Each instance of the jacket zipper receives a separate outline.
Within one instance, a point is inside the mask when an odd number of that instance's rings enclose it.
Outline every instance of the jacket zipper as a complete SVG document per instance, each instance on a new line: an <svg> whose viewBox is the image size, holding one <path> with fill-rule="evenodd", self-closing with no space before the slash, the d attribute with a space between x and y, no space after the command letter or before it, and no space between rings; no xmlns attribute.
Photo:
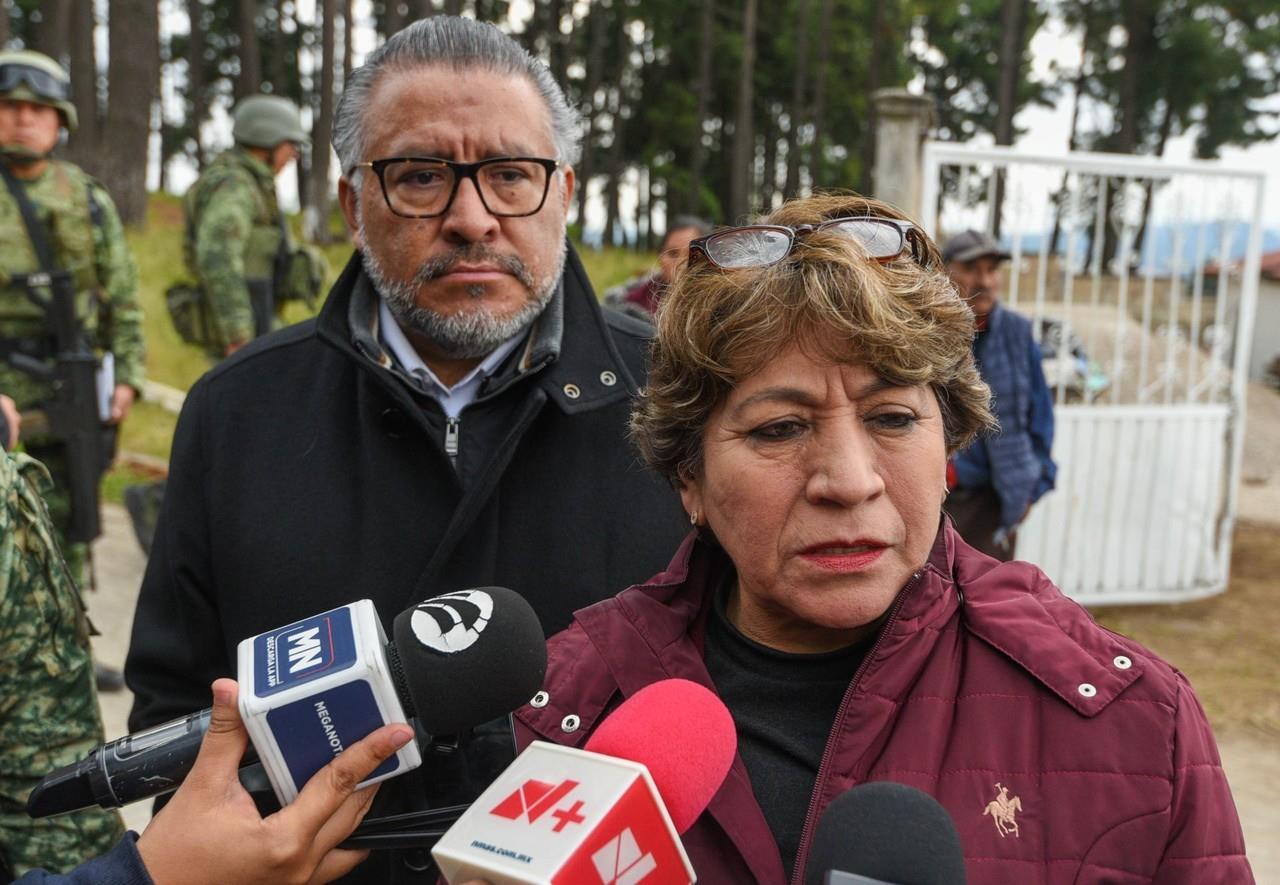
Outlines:
<svg viewBox="0 0 1280 885"><path fill-rule="evenodd" d="M878 650L886 634L895 622L901 609L909 595L925 574L923 570L915 573L898 596L880 633L860 665L846 691L833 723L819 768L802 832L793 873L790 881L791 885L803 885L802 873L807 863L807 857L814 827L817 807L824 782L829 773L836 735L842 724L864 672Z"/></svg>
<svg viewBox="0 0 1280 885"><path fill-rule="evenodd" d="M456 462L459 450L460 424L460 419L456 417L449 417L446 422L445 443L445 451L452 465L456 466Z"/></svg>

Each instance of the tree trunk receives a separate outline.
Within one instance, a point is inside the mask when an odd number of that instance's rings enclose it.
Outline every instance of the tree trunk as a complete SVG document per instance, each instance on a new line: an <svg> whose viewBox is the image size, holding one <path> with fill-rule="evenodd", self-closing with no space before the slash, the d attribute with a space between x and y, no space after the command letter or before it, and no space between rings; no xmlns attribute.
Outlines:
<svg viewBox="0 0 1280 885"><path fill-rule="evenodd" d="M586 66L586 81L582 98L582 114L584 121L584 133L577 180L577 216L579 228L585 233L587 200L591 178L594 173L595 147L594 143L597 113L596 108L596 95L601 84L604 52L607 39L605 7L597 1L591 4L588 14L588 46Z"/></svg>
<svg viewBox="0 0 1280 885"><path fill-rule="evenodd" d="M1074 152L1078 145L1079 112L1081 105L1081 98L1088 80L1087 70L1089 57L1089 48L1091 33L1092 17L1086 16L1084 20L1084 27L1081 43L1080 65L1073 83L1073 103L1068 142L1068 152ZM1054 197L1055 205L1054 224L1049 245L1050 254L1056 252L1062 224L1062 214L1066 201L1067 173L1063 173L1060 186Z"/></svg>
<svg viewBox="0 0 1280 885"><path fill-rule="evenodd" d="M239 75L235 82L235 99L239 100L247 96L260 92L262 80L260 54L257 33L257 0L238 0L236 22L239 47L238 55L240 68Z"/></svg>
<svg viewBox="0 0 1280 885"><path fill-rule="evenodd" d="M312 132L310 181L311 185L311 199L305 216L307 233L314 242L329 243L330 169L330 144L333 122L335 87L335 53L337 0L322 0L320 10L321 20L321 58L319 88L319 110Z"/></svg>
<svg viewBox="0 0 1280 885"><path fill-rule="evenodd" d="M703 194L707 152L704 142L706 121L712 100L712 65L714 53L714 28L715 0L702 0L699 28L698 57L698 72L695 90L696 99L695 128L691 149L689 193L676 198L680 207L685 211L700 215L705 213ZM668 194L669 212L675 195Z"/></svg>
<svg viewBox="0 0 1280 885"><path fill-rule="evenodd" d="M774 204L775 168L777 164L777 146L779 139L777 128L777 120L776 107L771 104L765 109L763 143L763 167L758 186L758 196L754 203L764 211L772 211Z"/></svg>
<svg viewBox="0 0 1280 885"><path fill-rule="evenodd" d="M35 33L34 48L62 63L70 52L68 23L71 17L71 0L43 0L38 5L41 16L40 21Z"/></svg>
<svg viewBox="0 0 1280 885"><path fill-rule="evenodd" d="M411 17L416 21L424 18L428 18L435 14L436 10L433 0L415 0L411 8Z"/></svg>
<svg viewBox="0 0 1280 885"><path fill-rule="evenodd" d="M1145 182L1140 227L1136 234L1130 261L1141 256L1147 233L1149 222L1154 180L1149 177ZM1158 135L1156 157L1162 157L1167 145L1167 141L1171 134L1173 116L1172 109L1172 103L1166 93Z"/></svg>
<svg viewBox="0 0 1280 885"><path fill-rule="evenodd" d="M644 249L648 238L648 232L646 226L649 215L648 202L650 191L646 180L649 172L647 165L641 165L637 167L636 186L636 201L633 214L633 225L635 233L635 238L632 247L636 250Z"/></svg>
<svg viewBox="0 0 1280 885"><path fill-rule="evenodd" d="M343 64L342 68L343 76L342 83L351 75L354 68L354 48L356 25L354 9L354 0L343 0L343 19L344 23L343 40Z"/></svg>
<svg viewBox="0 0 1280 885"><path fill-rule="evenodd" d="M78 119L78 129L71 137L68 153L70 160L93 174L98 173L101 156L101 133L98 103L96 54L94 39L95 18L93 0L74 0L70 8L70 72L73 99Z"/></svg>
<svg viewBox="0 0 1280 885"><path fill-rule="evenodd" d="M620 220L619 215L619 206L620 180L624 171L619 163L620 151L618 147L620 140L615 133L614 142L609 151L609 159L610 163L605 188L605 221L602 236L602 242L605 247L615 246L617 225Z"/></svg>
<svg viewBox="0 0 1280 885"><path fill-rule="evenodd" d="M271 64L271 80L274 94L281 95L286 95L288 91L287 63L288 55L285 25L288 15L286 7L286 0L276 0L276 7L275 28L273 36Z"/></svg>
<svg viewBox="0 0 1280 885"><path fill-rule="evenodd" d="M659 239L662 233L655 229L654 213L655 207L658 202L657 181L653 175L653 171L650 167L647 171L647 189L648 193L647 206L646 241L644 246L645 250L652 250L660 247L661 243ZM666 213L669 220L671 216L669 206ZM667 187L668 201L669 199L669 182Z"/></svg>
<svg viewBox="0 0 1280 885"><path fill-rule="evenodd" d="M1141 110L1139 106L1139 87L1142 77L1148 76L1149 64L1156 42L1155 33L1156 21L1154 0L1123 0L1122 5L1123 21L1127 36L1123 65L1120 76L1119 125L1111 146L1118 153L1135 154L1141 138ZM1111 225L1106 225L1102 261L1103 267L1109 267L1115 255L1117 243ZM1114 199L1114 189L1110 189L1107 196L1106 217L1110 217Z"/></svg>
<svg viewBox="0 0 1280 885"><path fill-rule="evenodd" d="M815 190L825 183L825 152L823 128L825 109L825 90L830 50L830 36L832 27L833 7L833 0L822 0L819 25L819 48L813 88L813 105L811 115L813 123L813 139L810 164L811 178Z"/></svg>
<svg viewBox="0 0 1280 885"><path fill-rule="evenodd" d="M159 49L159 28L158 5L154 0L111 0L108 25L109 58L108 73L109 94L104 127L105 162L103 178L125 224L141 224L145 221L147 157L151 131L153 104L157 94Z"/></svg>
<svg viewBox="0 0 1280 885"><path fill-rule="evenodd" d="M743 9L742 30L742 53L739 70L739 85L736 105L731 167L733 177L730 189L729 220L735 223L751 211L750 194L754 173L754 141L752 122L757 10L757 0L745 0Z"/></svg>
<svg viewBox="0 0 1280 885"><path fill-rule="evenodd" d="M201 129L204 118L204 111L207 105L204 97L205 91L204 68L205 37L204 6L201 0L187 0L187 10L189 21L187 102L196 150L195 160L198 168L202 171L207 159ZM282 50L275 54L281 58L284 54Z"/></svg>
<svg viewBox="0 0 1280 885"><path fill-rule="evenodd" d="M458 16L462 14L463 5L462 0L444 0L444 12L448 15Z"/></svg>
<svg viewBox="0 0 1280 885"><path fill-rule="evenodd" d="M385 11L383 19L383 26L386 32L385 36L390 37L403 28L405 21L405 17L401 9L401 4L402 0L385 0Z"/></svg>
<svg viewBox="0 0 1280 885"><path fill-rule="evenodd" d="M872 194L874 186L873 177L875 161L877 118L874 94L881 87L884 49L894 45L892 31L889 22L885 3L873 2L871 6L871 19L865 97L864 125L861 129L860 162L858 189L862 194Z"/></svg>
<svg viewBox="0 0 1280 885"><path fill-rule="evenodd" d="M806 88L806 76L808 69L808 49L810 0L799 0L795 22L796 29L795 56L790 103L788 107L788 119L786 176L783 189L784 198L789 199L798 195L801 163L800 132L803 122L803 112Z"/></svg>
<svg viewBox="0 0 1280 885"><path fill-rule="evenodd" d="M0 2L0 46L7 45L11 37L11 24L8 6L6 2Z"/></svg>
<svg viewBox="0 0 1280 885"><path fill-rule="evenodd" d="M1001 32L999 53L997 91L997 114L995 124L995 139L997 145L1011 145L1013 141L1013 120L1017 103L1017 89L1021 74L1024 37L1027 17L1026 0L1002 0L1001 13ZM996 185L991 208L991 228L993 236L999 238L1001 231L1001 219L1006 181L995 167L991 173L996 176Z"/></svg>
<svg viewBox="0 0 1280 885"><path fill-rule="evenodd" d="M551 11L549 15L548 54L548 63L555 81L562 84L566 82L570 53L566 38L560 29L561 23L565 10L565 0L552 0L548 4Z"/></svg>

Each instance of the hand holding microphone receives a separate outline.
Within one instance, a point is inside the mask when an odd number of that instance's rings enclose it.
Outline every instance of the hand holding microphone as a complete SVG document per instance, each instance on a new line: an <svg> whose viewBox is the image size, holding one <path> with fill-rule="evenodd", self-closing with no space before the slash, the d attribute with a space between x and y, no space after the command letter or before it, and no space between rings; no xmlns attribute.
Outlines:
<svg viewBox="0 0 1280 885"><path fill-rule="evenodd" d="M250 885L285 882L326 882L345 874L363 859L366 852L334 850L365 815L377 790L377 785L356 790L357 784L411 739L414 731L405 724L386 725L349 747L307 783L295 803L263 819L250 796L239 783L237 772L249 739L237 707L238 686L230 679L220 679L213 684L214 699L209 726L193 768L169 804L153 819L137 843L138 851L155 885L196 885L233 882Z"/></svg>
<svg viewBox="0 0 1280 885"><path fill-rule="evenodd" d="M258 760L280 804L290 804L310 778L347 746L385 724L413 719L425 737L456 734L506 714L522 704L540 687L547 663L542 628L528 603L511 589L487 587L436 596L400 613L393 624L394 643L388 642L371 601L365 599L244 640L239 646L240 712L256 755L242 761L244 767ZM114 807L174 790L191 768L212 715L208 710L97 747L86 758L47 775L30 794L26 808L33 818L65 813L89 806ZM368 784L412 770L422 762L417 745L408 742L371 774Z"/></svg>

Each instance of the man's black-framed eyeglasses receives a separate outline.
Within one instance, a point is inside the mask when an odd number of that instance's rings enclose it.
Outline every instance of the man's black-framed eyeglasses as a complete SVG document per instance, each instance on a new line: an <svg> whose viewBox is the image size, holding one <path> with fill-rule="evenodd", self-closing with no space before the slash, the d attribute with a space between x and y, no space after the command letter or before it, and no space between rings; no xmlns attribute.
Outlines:
<svg viewBox="0 0 1280 885"><path fill-rule="evenodd" d="M44 99L54 101L69 101L71 97L70 83L56 77L47 71L35 66L15 62L0 65L0 92L9 93L26 84L32 93Z"/></svg>
<svg viewBox="0 0 1280 885"><path fill-rule="evenodd" d="M828 231L845 235L859 243L866 252L868 258L881 262L893 260L909 249L916 260L920 260L917 248L917 228L913 223L902 220L868 216L834 218L817 224L798 225L794 227L758 224L724 229L691 241L689 247L690 262L702 257L717 267L727 270L765 267L778 263L788 256L799 238L815 231Z"/></svg>
<svg viewBox="0 0 1280 885"><path fill-rule="evenodd" d="M395 157L356 164L352 169L369 168L377 175L387 206L394 214L409 218L431 218L445 214L452 205L462 180L471 179L486 210L497 217L523 217L537 214L544 205L552 176L560 164L557 160L529 157L499 157L468 163L425 157Z"/></svg>

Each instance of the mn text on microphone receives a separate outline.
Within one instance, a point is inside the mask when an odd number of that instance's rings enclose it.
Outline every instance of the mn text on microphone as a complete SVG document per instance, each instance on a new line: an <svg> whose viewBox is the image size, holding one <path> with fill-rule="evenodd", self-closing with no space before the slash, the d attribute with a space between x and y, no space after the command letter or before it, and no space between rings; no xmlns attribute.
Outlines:
<svg viewBox="0 0 1280 885"><path fill-rule="evenodd" d="M964 855L954 823L944 808L928 794L907 785L891 782L868 782L846 791L831 802L817 826L806 864L805 885L965 885Z"/></svg>
<svg viewBox="0 0 1280 885"><path fill-rule="evenodd" d="M510 712L538 690L546 668L546 653L541 624L526 601L511 590L491 586L433 597L398 614L393 625L394 643L388 643L371 600L362 600L244 640L239 647L240 711L272 790L283 805L293 800L310 777L346 747L385 724L416 718L419 735L452 735ZM174 790L190 770L209 721L208 709L141 733L130 735L95 749L85 759L45 776L28 798L27 811L33 818L63 813L94 805L112 808ZM410 771L422 762L418 746L412 741L372 772L365 785Z"/></svg>
<svg viewBox="0 0 1280 885"><path fill-rule="evenodd" d="M725 779L736 753L736 737L731 714L711 691L688 680L671 679L651 684L628 699L602 723L582 750L540 742L533 742L441 839L432 852L445 879L456 884L479 878L496 885L550 885L597 881L619 885L686 885L697 880L678 837L704 810Z"/></svg>

